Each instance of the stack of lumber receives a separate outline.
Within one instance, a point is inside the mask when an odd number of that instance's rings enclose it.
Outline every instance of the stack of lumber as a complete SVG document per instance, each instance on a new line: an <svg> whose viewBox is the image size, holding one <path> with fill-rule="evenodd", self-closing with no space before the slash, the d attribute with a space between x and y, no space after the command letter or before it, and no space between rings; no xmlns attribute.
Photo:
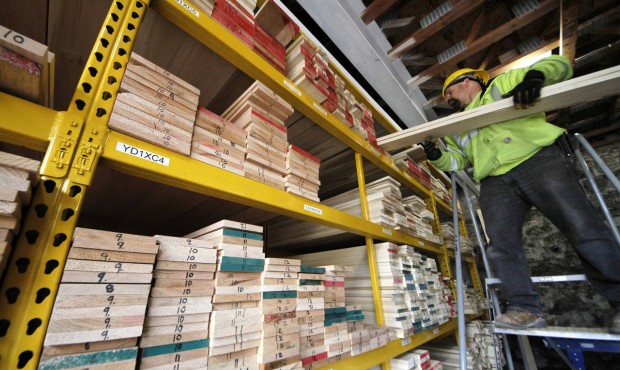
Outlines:
<svg viewBox="0 0 620 370"><path fill-rule="evenodd" d="M445 244L449 250L456 251L456 237L453 222L446 222L441 224L441 232L440 234L443 239ZM466 255L473 256L474 252L475 244L467 237L461 234L459 236L460 242L460 246L461 254Z"/></svg>
<svg viewBox="0 0 620 370"><path fill-rule="evenodd" d="M108 125L110 128L184 155L189 155L191 150L192 134L197 111L200 92L197 88L135 53L132 53L115 102Z"/></svg>
<svg viewBox="0 0 620 370"><path fill-rule="evenodd" d="M212 13L215 5L216 0L192 0L192 3L200 10L205 14L212 17Z"/></svg>
<svg viewBox="0 0 620 370"><path fill-rule="evenodd" d="M191 233L185 237L210 241L217 250L217 268L215 276L215 290L209 327L209 369L258 368L258 349L262 332L261 313L261 299L262 295L261 274L264 268L265 259L263 251L263 227L226 219Z"/></svg>
<svg viewBox="0 0 620 370"><path fill-rule="evenodd" d="M286 159L285 191L319 202L320 201L318 194L320 184L319 175L320 160L307 152L296 146L291 144L288 148Z"/></svg>
<svg viewBox="0 0 620 370"><path fill-rule="evenodd" d="M264 31L280 43L281 45L286 46L292 41L299 31L299 26L285 14L275 2L271 0L266 0L263 3L255 14L256 25L261 27Z"/></svg>
<svg viewBox="0 0 620 370"><path fill-rule="evenodd" d="M431 174L431 190L435 195L435 196L444 201L450 205L452 205L452 196L445 183L440 178L436 177Z"/></svg>
<svg viewBox="0 0 620 370"><path fill-rule="evenodd" d="M398 246L392 243L387 242L374 244L377 261L377 272L382 295L382 303L385 316L385 325L394 330L394 335L402 339L411 335L415 332L439 325L452 317L453 298L443 290L442 277L437 273L435 260L421 255L410 246ZM349 266L352 270L346 274L345 289L346 305L358 305L363 307L364 320L368 323L376 324L376 316L366 246L361 246L294 256L301 259L302 263L315 264L327 262Z"/></svg>
<svg viewBox="0 0 620 370"><path fill-rule="evenodd" d="M392 369L399 370L430 370L432 365L430 355L428 350L422 349L416 349L404 353L393 358L390 362Z"/></svg>
<svg viewBox="0 0 620 370"><path fill-rule="evenodd" d="M255 20L253 15L253 11L249 11L236 0L216 0L211 14L212 18L218 22L251 48L253 47L255 34Z"/></svg>
<svg viewBox="0 0 620 370"><path fill-rule="evenodd" d="M7 93L38 104L53 108L53 103L55 56L47 46L0 25L0 91Z"/></svg>
<svg viewBox="0 0 620 370"><path fill-rule="evenodd" d="M307 367L317 368L328 364L327 355L327 347L324 340L325 314L324 307L324 292L325 288L323 284L325 277L325 268L302 265L298 274L297 287L298 292L297 303L297 318L299 327L300 345L300 355L303 366Z"/></svg>
<svg viewBox="0 0 620 370"><path fill-rule="evenodd" d="M284 122L294 111L291 105L285 102L272 91L260 82L256 81L224 112L222 116L247 131L247 149L245 161L245 177L277 188L285 191L284 178L286 171L286 159L288 148L287 130Z"/></svg>
<svg viewBox="0 0 620 370"><path fill-rule="evenodd" d="M253 44L253 48L257 54L258 54L266 60L283 74L286 72L286 51L285 46L267 32L260 25L256 24L255 27L255 35Z"/></svg>
<svg viewBox="0 0 620 370"><path fill-rule="evenodd" d="M475 364L475 369L502 369L506 362L504 356L502 337L498 335L493 335L492 323L488 321L474 320L466 324L466 337L468 349L468 353L473 357L472 364Z"/></svg>
<svg viewBox="0 0 620 370"><path fill-rule="evenodd" d="M192 141L192 150L191 157L200 161L237 174L243 177L245 166L245 159L247 142L247 132L242 128L236 125L203 107L198 107L198 113L196 119Z"/></svg>
<svg viewBox="0 0 620 370"><path fill-rule="evenodd" d="M41 361L40 367L69 368L99 365L123 369L135 369L137 353L136 340L142 335L146 309L151 285L153 265L158 249L155 238L151 237L81 228L76 228L61 280L44 342L44 354Z"/></svg>
<svg viewBox="0 0 620 370"><path fill-rule="evenodd" d="M324 105L328 110L333 111L333 107L338 106L338 99L336 94L335 75L329 66L327 56L310 41L304 35L300 35L287 49L286 60L286 76L304 91L312 98L321 104L327 101Z"/></svg>
<svg viewBox="0 0 620 370"><path fill-rule="evenodd" d="M464 283L463 287L464 303L464 313L470 315L479 315L487 308L486 303L483 297L480 292L472 287L467 287Z"/></svg>
<svg viewBox="0 0 620 370"><path fill-rule="evenodd" d="M392 155L391 156L392 159L398 167L405 171L413 178L418 182L428 189L431 189L431 181L430 174L427 166L421 166L414 161L410 156L412 153L412 151L403 151L403 152ZM428 170L424 170L425 167Z"/></svg>
<svg viewBox="0 0 620 370"><path fill-rule="evenodd" d="M351 356L351 340L349 337L348 324L345 320L345 322L334 323L330 325L325 324L324 333L324 342L327 349L327 356L328 363L334 363ZM326 309L326 317L329 310L331 309Z"/></svg>
<svg viewBox="0 0 620 370"><path fill-rule="evenodd" d="M22 208L26 206L30 203L32 196L32 188L37 184L40 165L40 161L35 160L5 152L0 151L0 276L2 276L11 254L13 238L18 234L22 220Z"/></svg>
<svg viewBox="0 0 620 370"><path fill-rule="evenodd" d="M216 266L216 250L212 248L212 242L158 235L155 237L159 245L154 275L155 279L150 296L144 330L140 343L141 353L140 369L156 368L160 366L187 368L199 368L207 366L209 350L208 331L214 285L213 279Z"/></svg>
<svg viewBox="0 0 620 370"><path fill-rule="evenodd" d="M262 369L301 368L300 345L300 332L297 314L298 308L307 309L308 307L297 307L297 275L300 271L301 260L293 259L267 258L265 262L265 269L261 276L262 289L261 310L261 327L260 344L258 350L258 362Z"/></svg>
<svg viewBox="0 0 620 370"><path fill-rule="evenodd" d="M413 228L409 234L420 237L420 238L439 244L443 243L441 236L433 233L433 225L435 221L435 215L426 207L426 203L419 197L415 195L408 196L402 200L407 216L410 220L409 225Z"/></svg>
<svg viewBox="0 0 620 370"><path fill-rule="evenodd" d="M255 0L235 0L237 4L238 5L242 7L246 12L250 14L254 14L257 6L257 1Z"/></svg>
<svg viewBox="0 0 620 370"><path fill-rule="evenodd" d="M486 330L483 323L479 321L472 321L466 325L467 345L467 369L477 370L497 368L495 361L493 344L492 341L487 344L481 345L481 342L472 342L474 335L477 341L481 339L481 333ZM459 369L459 348L454 338L447 337L440 340L427 343L421 346L420 349L428 350L431 358L434 360L441 361L444 369ZM491 356L487 357L480 352L483 346L491 350ZM482 335L491 338L490 324L489 326L488 335L484 334Z"/></svg>
<svg viewBox="0 0 620 370"><path fill-rule="evenodd" d="M411 215L407 213L400 192L400 184L388 176L366 185L367 200L369 207L371 222L390 227L435 243L440 243L440 238L432 233L432 226L421 217L415 218L413 223L411 220ZM341 233L339 230L316 224L306 223L301 223L295 220L287 220L273 225L272 230L277 230L272 241L272 246L287 245L302 242L311 238L316 239L329 237ZM357 217L362 217L359 193L359 189L354 189L334 197L321 201L321 203ZM432 216L431 211L426 210L424 217Z"/></svg>

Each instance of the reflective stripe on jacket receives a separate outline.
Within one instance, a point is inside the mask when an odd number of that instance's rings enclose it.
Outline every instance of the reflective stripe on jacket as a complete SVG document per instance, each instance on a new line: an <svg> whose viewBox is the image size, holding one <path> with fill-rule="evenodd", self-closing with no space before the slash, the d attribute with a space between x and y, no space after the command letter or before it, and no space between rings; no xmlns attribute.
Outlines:
<svg viewBox="0 0 620 370"><path fill-rule="evenodd" d="M463 170L470 163L474 168L473 176L476 181L480 181L486 177L501 175L506 173L532 156L542 148L551 144L566 131L545 121L545 113L543 112L511 120L501 122L466 132L461 133L444 138L447 149L439 159L431 162L438 169L449 171ZM489 85L483 95L479 93L464 110L468 110L500 100L501 96L509 92L521 82L527 71L534 69L542 72L545 76L544 87L549 85L569 79L572 75L572 68L569 60L564 57L555 55L542 59L529 67L511 70L495 78Z"/></svg>

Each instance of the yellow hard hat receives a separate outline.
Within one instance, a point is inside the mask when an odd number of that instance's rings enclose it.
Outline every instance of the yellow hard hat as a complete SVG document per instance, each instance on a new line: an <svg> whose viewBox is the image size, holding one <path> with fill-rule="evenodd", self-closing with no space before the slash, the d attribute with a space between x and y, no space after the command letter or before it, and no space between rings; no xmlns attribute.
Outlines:
<svg viewBox="0 0 620 370"><path fill-rule="evenodd" d="M487 71L480 69L464 68L458 70L454 72L449 76L445 80L442 91L442 95L445 100L445 92L447 88L453 85L462 81L466 77L476 81L482 85L487 85L489 78L489 74Z"/></svg>

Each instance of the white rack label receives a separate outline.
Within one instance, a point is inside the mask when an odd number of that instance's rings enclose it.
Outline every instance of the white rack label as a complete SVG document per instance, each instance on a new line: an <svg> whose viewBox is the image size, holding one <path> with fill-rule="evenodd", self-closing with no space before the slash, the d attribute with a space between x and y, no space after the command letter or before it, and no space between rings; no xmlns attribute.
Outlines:
<svg viewBox="0 0 620 370"><path fill-rule="evenodd" d="M305 204L304 205L304 210L321 215L323 214L323 211L321 209Z"/></svg>
<svg viewBox="0 0 620 370"><path fill-rule="evenodd" d="M159 164L166 166L170 166L170 158L166 157L135 147L131 145L125 144L121 142L117 142L116 146L116 150L123 153L151 162Z"/></svg>
<svg viewBox="0 0 620 370"><path fill-rule="evenodd" d="M382 230L383 232L384 233L388 235L392 235L392 232L388 229L383 228Z"/></svg>
<svg viewBox="0 0 620 370"><path fill-rule="evenodd" d="M284 84L290 89L298 95L300 96L302 95L300 91L287 80L283 80Z"/></svg>
<svg viewBox="0 0 620 370"><path fill-rule="evenodd" d="M439 329L437 328L433 330L433 334L435 335L439 334Z"/></svg>
<svg viewBox="0 0 620 370"><path fill-rule="evenodd" d="M323 107L319 105L315 102L313 102L313 107L314 105L315 109L322 113L323 115L327 116L327 111L322 108Z"/></svg>
<svg viewBox="0 0 620 370"><path fill-rule="evenodd" d="M405 346L411 343L411 337L408 337L402 340L402 346Z"/></svg>
<svg viewBox="0 0 620 370"><path fill-rule="evenodd" d="M194 9L182 0L176 0L176 2L187 10L191 13L197 17L201 16L200 15L199 12Z"/></svg>

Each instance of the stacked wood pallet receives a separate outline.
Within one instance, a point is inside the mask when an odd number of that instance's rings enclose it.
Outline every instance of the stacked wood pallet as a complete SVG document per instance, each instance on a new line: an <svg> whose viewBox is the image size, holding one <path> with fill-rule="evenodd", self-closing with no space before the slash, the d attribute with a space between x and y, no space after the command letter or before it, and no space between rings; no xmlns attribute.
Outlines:
<svg viewBox="0 0 620 370"><path fill-rule="evenodd" d="M300 333L297 312L300 308L306 309L309 307L297 306L297 275L300 270L301 261L294 259L266 258L265 263L265 269L261 276L262 289L261 310L261 326L260 344L258 350L258 362L262 368L267 370L283 368L290 369L301 368L300 345Z"/></svg>
<svg viewBox="0 0 620 370"><path fill-rule="evenodd" d="M247 132L242 128L236 125L203 107L198 107L198 113L196 119L192 141L192 150L191 157L200 161L243 176L245 168L245 157L247 149Z"/></svg>
<svg viewBox="0 0 620 370"><path fill-rule="evenodd" d="M504 355L502 337L498 335L493 334L492 324L490 321L474 320L466 324L466 337L468 349L468 353L473 357L472 362L475 366L474 369L502 369L506 363Z"/></svg>
<svg viewBox="0 0 620 370"><path fill-rule="evenodd" d="M252 12L250 12L246 9L236 0L216 0L211 14L212 18L218 22L251 48L253 47L255 32L255 20Z"/></svg>
<svg viewBox="0 0 620 370"><path fill-rule="evenodd" d="M0 275L2 277L12 251L12 242L19 232L22 221L22 208L28 206L32 197L32 188L37 185L38 179L38 173L40 166L40 161L35 160L5 152L0 151Z"/></svg>
<svg viewBox="0 0 620 370"><path fill-rule="evenodd" d="M49 50L47 46L0 25L0 90L11 95L42 105L53 108L54 102L54 81L55 55Z"/></svg>
<svg viewBox="0 0 620 370"><path fill-rule="evenodd" d="M156 238L159 246L154 275L155 279L149 301L144 331L140 341L141 355L140 369L146 369L167 366L171 368L199 368L207 366L209 349L208 331L214 285L214 273L216 266L216 252L211 242L199 240L157 235Z"/></svg>
<svg viewBox="0 0 620 370"><path fill-rule="evenodd" d="M265 259L263 251L263 228L259 226L227 220L224 220L196 231L185 237L211 241L218 252L212 310L209 326L209 369L258 368L258 350L262 333L261 300L262 296L261 273L264 268Z"/></svg>
<svg viewBox="0 0 620 370"><path fill-rule="evenodd" d="M198 106L198 101L200 93L198 89L162 68L135 53L132 53L111 114L108 126L113 129L184 155L190 155L193 130Z"/></svg>
<svg viewBox="0 0 620 370"><path fill-rule="evenodd" d="M296 146L291 144L289 145L286 160L286 167L285 188L287 192L293 193L315 201L320 202L318 194L320 184L319 175L320 160L307 152Z"/></svg>
<svg viewBox="0 0 620 370"><path fill-rule="evenodd" d="M300 344L300 355L303 366L307 368L316 368L328 364L327 355L327 348L325 344L324 335L325 326L324 295L325 286L323 284L325 277L325 268L302 265L298 274L297 287L298 291L297 304L297 316L299 328Z"/></svg>
<svg viewBox="0 0 620 370"><path fill-rule="evenodd" d="M76 228L52 312L44 343L43 355L40 364L40 368L72 368L98 365L120 369L135 369L137 353L136 341L142 334L148 297L151 286L153 264L158 250L156 240L151 237L81 228Z"/></svg>
<svg viewBox="0 0 620 370"><path fill-rule="evenodd" d="M304 35L300 35L287 49L286 54L286 76L304 91L312 98L321 104L327 101L326 105L331 112L331 106L338 106L335 81L335 75L329 66L327 56L320 50L308 39Z"/></svg>
<svg viewBox="0 0 620 370"><path fill-rule="evenodd" d="M285 102L261 82L256 81L226 110L222 116L247 131L247 149L245 161L245 176L252 179L285 191L286 158L288 149L287 129L284 122L294 111L291 105Z"/></svg>

